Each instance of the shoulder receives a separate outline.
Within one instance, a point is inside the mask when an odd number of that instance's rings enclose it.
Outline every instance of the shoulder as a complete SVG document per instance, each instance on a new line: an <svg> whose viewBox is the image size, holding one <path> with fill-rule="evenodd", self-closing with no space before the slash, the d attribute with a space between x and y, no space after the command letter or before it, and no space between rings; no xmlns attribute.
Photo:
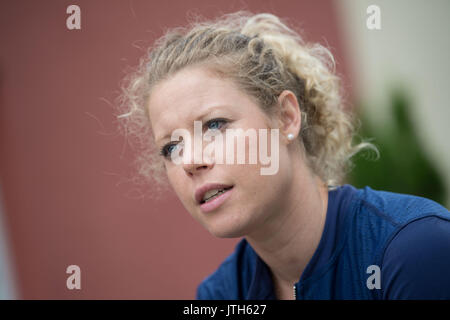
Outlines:
<svg viewBox="0 0 450 320"><path fill-rule="evenodd" d="M400 228L392 237L385 250L381 267L381 279L384 299L450 299L450 217L435 215L428 215L411 221Z"/></svg>
<svg viewBox="0 0 450 320"><path fill-rule="evenodd" d="M385 243L391 239L393 234L408 224L416 220L429 216L435 216L440 217L445 220L450 218L450 212L444 207L438 203L432 200L418 196L384 191L374 190L369 187L361 189L357 189L358 191L351 201L349 212L351 212L350 224L354 233L363 237L367 240L363 245L369 251L377 250L378 252L376 259L380 259L381 250L385 250L385 245L380 246L379 243Z"/></svg>
<svg viewBox="0 0 450 320"><path fill-rule="evenodd" d="M446 208L432 200L418 196L391 192L374 190L369 187L360 189L352 201L350 231L347 237L352 256L356 256L358 263L365 267L360 272L365 273L368 265L376 265L380 267L381 283L380 297L387 299L429 299L443 297L450 300L450 265L450 213Z"/></svg>
<svg viewBox="0 0 450 320"><path fill-rule="evenodd" d="M234 252L227 257L220 265L217 270L202 281L197 288L196 298L203 300L215 300L228 299L226 300L242 299L246 294L246 290L250 285L252 271L256 262L256 257L252 249L245 239L242 239L236 246Z"/></svg>
<svg viewBox="0 0 450 320"><path fill-rule="evenodd" d="M366 213L374 215L397 227L405 224L415 219L431 215L436 215L446 217L450 217L450 212L444 207L435 201L423 197L386 191L375 190L367 186L365 188L359 189L354 201L353 204Z"/></svg>

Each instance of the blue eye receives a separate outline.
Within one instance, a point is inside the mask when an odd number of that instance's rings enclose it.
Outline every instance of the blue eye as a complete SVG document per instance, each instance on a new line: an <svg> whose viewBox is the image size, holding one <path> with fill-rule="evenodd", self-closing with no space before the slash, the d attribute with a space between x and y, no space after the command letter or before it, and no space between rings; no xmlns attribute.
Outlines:
<svg viewBox="0 0 450 320"><path fill-rule="evenodd" d="M173 144L168 144L163 147L160 152L160 155L164 156L165 158L169 158L169 157L174 150L178 147L178 144L171 143Z"/></svg>
<svg viewBox="0 0 450 320"><path fill-rule="evenodd" d="M225 119L212 119L206 123L206 127L211 130L217 130L221 129L223 125L227 122Z"/></svg>
<svg viewBox="0 0 450 320"><path fill-rule="evenodd" d="M176 145L173 145L173 144L169 146L168 145L167 152L170 154L174 149L175 151Z"/></svg>

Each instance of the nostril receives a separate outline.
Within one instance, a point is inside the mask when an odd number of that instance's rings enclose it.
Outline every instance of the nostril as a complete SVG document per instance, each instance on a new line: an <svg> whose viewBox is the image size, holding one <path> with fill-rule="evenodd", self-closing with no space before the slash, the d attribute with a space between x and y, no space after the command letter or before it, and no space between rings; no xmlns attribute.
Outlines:
<svg viewBox="0 0 450 320"><path fill-rule="evenodd" d="M194 170L195 171L203 169L207 169L209 167L205 165L199 165L195 167Z"/></svg>
<svg viewBox="0 0 450 320"><path fill-rule="evenodd" d="M196 174L195 173L199 171L199 170L206 169L210 168L210 166L203 164L199 165L191 164L189 165L185 165L184 168L185 171L188 176L192 176Z"/></svg>

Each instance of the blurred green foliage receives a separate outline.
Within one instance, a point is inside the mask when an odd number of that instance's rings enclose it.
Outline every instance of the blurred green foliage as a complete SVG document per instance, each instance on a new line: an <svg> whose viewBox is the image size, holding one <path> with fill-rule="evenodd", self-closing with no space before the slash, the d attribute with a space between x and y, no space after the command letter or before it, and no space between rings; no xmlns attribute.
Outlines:
<svg viewBox="0 0 450 320"><path fill-rule="evenodd" d="M409 113L410 105L406 95L400 90L395 90L392 94L391 111L392 121L380 127L373 124L364 113L360 112L361 127L358 133L364 139L368 138L379 149L379 159L373 150L362 151L353 158L354 166L348 177L348 182L358 188L369 186L374 189L416 195L431 199L441 204L445 202L445 185L442 177L421 145ZM365 110L363 106L357 110Z"/></svg>

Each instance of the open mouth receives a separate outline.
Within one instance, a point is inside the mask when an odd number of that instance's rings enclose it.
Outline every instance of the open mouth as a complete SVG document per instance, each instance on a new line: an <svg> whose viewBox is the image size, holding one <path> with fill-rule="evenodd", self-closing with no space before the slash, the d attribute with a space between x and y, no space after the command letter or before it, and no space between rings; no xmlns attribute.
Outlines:
<svg viewBox="0 0 450 320"><path fill-rule="evenodd" d="M209 202L220 196L222 194L233 188L233 186L232 186L224 188L210 190L205 193L202 200L201 199L200 204L208 203Z"/></svg>

